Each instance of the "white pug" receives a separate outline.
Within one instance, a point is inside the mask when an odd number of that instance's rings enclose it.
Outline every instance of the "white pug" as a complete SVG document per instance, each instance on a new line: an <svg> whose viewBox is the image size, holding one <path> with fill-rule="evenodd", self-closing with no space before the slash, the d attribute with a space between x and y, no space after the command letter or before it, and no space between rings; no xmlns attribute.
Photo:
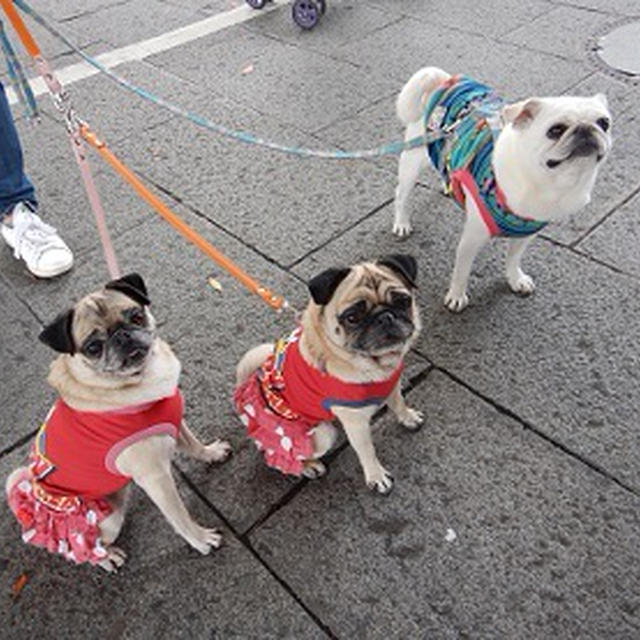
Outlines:
<svg viewBox="0 0 640 640"><path fill-rule="evenodd" d="M611 148L611 118L604 94L587 97L535 97L507 105L487 87L465 76L453 76L436 67L426 67L415 73L402 90L397 99L397 115L406 126L406 140L432 132L448 132L446 137L429 143L426 148L407 149L400 157L393 232L400 237L409 235L412 229L406 203L422 170L431 162L441 174L445 189L466 211L466 219L457 250L455 265L445 303L449 310L459 312L468 305L467 283L475 256L493 235L511 238L506 261L506 278L513 292L525 295L534 291L534 282L521 268L521 258L529 242L548 222L563 219L577 212L589 203L599 166Z"/></svg>

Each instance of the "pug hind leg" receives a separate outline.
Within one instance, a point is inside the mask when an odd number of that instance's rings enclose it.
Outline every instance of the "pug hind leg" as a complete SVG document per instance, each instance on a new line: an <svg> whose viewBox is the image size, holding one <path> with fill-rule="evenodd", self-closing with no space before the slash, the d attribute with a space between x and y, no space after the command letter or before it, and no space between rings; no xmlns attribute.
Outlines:
<svg viewBox="0 0 640 640"><path fill-rule="evenodd" d="M530 295L535 289L535 285L534 280L521 270L521 259L526 249L532 240L534 235L512 240L509 244L506 261L506 277L509 285L512 291L521 295Z"/></svg>
<svg viewBox="0 0 640 640"><path fill-rule="evenodd" d="M461 237L457 248L455 264L449 289L445 297L444 304L451 312L460 312L468 305L467 284L473 263L478 253L486 244L490 238L490 234L471 197L467 193L467 216Z"/></svg>
<svg viewBox="0 0 640 640"><path fill-rule="evenodd" d="M113 511L99 524L100 534L100 539L105 547L111 545L118 537L124 522L129 494L129 485L105 498L110 505Z"/></svg>
<svg viewBox="0 0 640 640"><path fill-rule="evenodd" d="M387 401L388 405L403 426L412 431L416 431L423 425L424 417L422 412L408 407L402 394L400 381L398 381Z"/></svg>
<svg viewBox="0 0 640 640"><path fill-rule="evenodd" d="M232 451L231 446L228 442L218 439L208 445L204 445L199 440L187 426L183 420L180 427L177 446L178 450L194 458L208 463L213 462L223 462L228 459Z"/></svg>
<svg viewBox="0 0 640 640"><path fill-rule="evenodd" d="M411 235L412 230L410 215L407 209L407 202L410 195L421 172L426 164L426 155L424 149L417 148L402 152L399 160L398 175L398 183L395 194L395 213L393 229L393 233L401 238Z"/></svg>

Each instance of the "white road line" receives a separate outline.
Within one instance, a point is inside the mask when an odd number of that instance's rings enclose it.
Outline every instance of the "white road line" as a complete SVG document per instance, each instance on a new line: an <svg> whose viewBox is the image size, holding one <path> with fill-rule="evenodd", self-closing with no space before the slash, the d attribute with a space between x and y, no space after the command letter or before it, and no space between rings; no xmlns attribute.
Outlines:
<svg viewBox="0 0 640 640"><path fill-rule="evenodd" d="M149 39L95 56L98 61L109 69L125 63L142 60L147 57L176 47L210 34L247 21L252 19L279 6L288 4L291 0L274 0L262 10L254 10L246 4L230 10ZM63 87L100 73L85 61L67 66L55 72ZM48 92L43 80L38 77L30 80L30 84L36 97ZM13 89L7 88L6 92L10 104L15 104L18 100Z"/></svg>

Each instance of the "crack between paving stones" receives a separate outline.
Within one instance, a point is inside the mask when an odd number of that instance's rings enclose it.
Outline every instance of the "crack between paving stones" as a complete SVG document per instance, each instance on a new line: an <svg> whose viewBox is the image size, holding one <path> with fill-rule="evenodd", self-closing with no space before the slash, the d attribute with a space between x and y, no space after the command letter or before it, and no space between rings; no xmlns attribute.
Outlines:
<svg viewBox="0 0 640 640"><path fill-rule="evenodd" d="M136 172L138 176L146 181L174 201L186 208L198 217L235 240L245 247L258 255L269 263L301 282L306 282L301 277L289 271L290 267L285 266L247 241L237 234L231 231L208 216L206 214L187 202L180 196L169 189L161 185L143 173Z"/></svg>
<svg viewBox="0 0 640 640"><path fill-rule="evenodd" d="M241 23L240 27L244 32L253 35L258 35L279 43L280 44L293 47L305 53L312 53L333 62L338 62L359 70L363 68L362 65L351 60L340 57L327 52L327 48L316 48L304 46L302 43L284 39L274 34L260 30L259 27L252 28L250 24L246 23ZM361 35L361 38L365 38L392 26L405 19L406 15L400 14L394 19ZM339 49L350 44L353 40L348 40L337 45L335 48ZM382 10L378 7L374 7L378 11Z"/></svg>
<svg viewBox="0 0 640 640"><path fill-rule="evenodd" d="M558 248L567 250L574 255L582 259L585 259L600 266L604 267L612 271L618 275L626 276L635 280L639 280L640 276L627 272L622 269L595 256L589 254L579 249L564 243L548 236L540 235L540 239Z"/></svg>
<svg viewBox="0 0 640 640"><path fill-rule="evenodd" d="M602 217L597 221L585 232L576 240L570 243L568 246L574 248L586 239L617 211L624 206L640 192L640 183L625 197L615 205Z"/></svg>
<svg viewBox="0 0 640 640"><path fill-rule="evenodd" d="M250 542L248 538L248 533L240 534L232 525L221 512L199 489L190 479L182 469L174 463L173 466L181 478L194 494L220 519L233 535L240 543L305 612L320 629L332 640L339 640L339 638L313 611L295 592L291 586L275 571L257 551ZM305 485L304 481L300 484Z"/></svg>
<svg viewBox="0 0 640 640"><path fill-rule="evenodd" d="M618 12L612 11L611 12L600 9L593 7L583 5L579 3L574 3L566 2L555 0L547 0L556 7L561 7L581 10L586 12L598 14L606 16L632 17Z"/></svg>
<svg viewBox="0 0 640 640"><path fill-rule="evenodd" d="M4 276L0 273L0 278L6 285L14 296L28 311L41 327L44 325L44 322L33 308L29 304L26 300L22 298L18 292ZM36 278L30 274L29 274L31 278Z"/></svg>
<svg viewBox="0 0 640 640"><path fill-rule="evenodd" d="M77 19L86 17L91 16L104 11L127 4L131 0L123 0L120 2L118 2L104 6L101 5L96 8L92 10L82 11L66 17L58 19L53 18L53 20L59 24L67 23Z"/></svg>
<svg viewBox="0 0 640 640"><path fill-rule="evenodd" d="M345 228L337 232L328 239L301 256L285 267L286 270L290 270L312 255L324 248L331 243L338 239L346 233L352 230L357 226L368 219L393 202L393 198L385 200L385 201Z"/></svg>
<svg viewBox="0 0 640 640"><path fill-rule="evenodd" d="M560 441L547 434L500 403L489 396L474 388L460 377L434 362L433 368L464 388L491 406L499 413L515 421L528 431L532 433L590 469L608 480L620 488L640 499L640 491L622 481L597 463L591 460L582 454L573 450ZM422 357L426 357L424 353L418 352Z"/></svg>
<svg viewBox="0 0 640 640"><path fill-rule="evenodd" d="M12 444L6 447L0 451L0 459L16 450L27 443L34 438L38 431L38 429L35 429Z"/></svg>

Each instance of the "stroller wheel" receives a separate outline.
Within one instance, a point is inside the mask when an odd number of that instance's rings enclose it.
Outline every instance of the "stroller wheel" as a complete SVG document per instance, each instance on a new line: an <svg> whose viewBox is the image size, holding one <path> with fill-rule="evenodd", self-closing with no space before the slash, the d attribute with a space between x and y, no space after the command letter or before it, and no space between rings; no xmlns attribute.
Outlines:
<svg viewBox="0 0 640 640"><path fill-rule="evenodd" d="M263 9L266 4L267 0L246 0L247 4L254 9Z"/></svg>
<svg viewBox="0 0 640 640"><path fill-rule="evenodd" d="M292 7L292 16L295 23L303 29L308 30L312 29L316 25L320 18L321 12L321 8L315 0L295 0L295 1Z"/></svg>
<svg viewBox="0 0 640 640"><path fill-rule="evenodd" d="M316 1L319 6L321 15L324 15L326 11L326 0L316 0Z"/></svg>

